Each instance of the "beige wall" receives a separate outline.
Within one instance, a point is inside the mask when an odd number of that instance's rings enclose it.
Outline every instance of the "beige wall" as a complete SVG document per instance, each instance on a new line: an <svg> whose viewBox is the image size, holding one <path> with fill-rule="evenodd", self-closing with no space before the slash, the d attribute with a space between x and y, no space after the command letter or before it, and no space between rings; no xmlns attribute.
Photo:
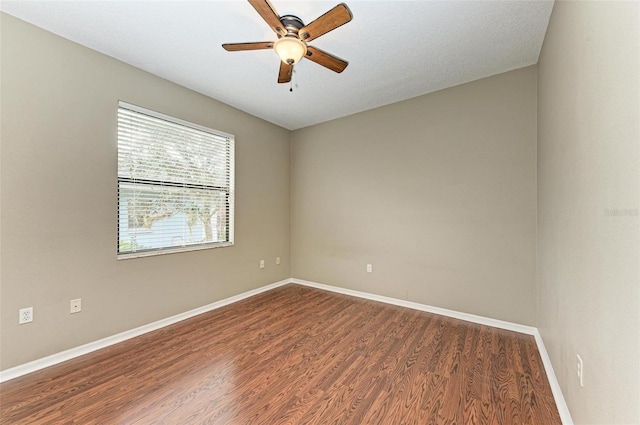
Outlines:
<svg viewBox="0 0 640 425"><path fill-rule="evenodd" d="M538 231L538 324L575 423L597 424L640 423L640 219L638 212L640 203L640 2L572 2L556 1L539 62ZM584 388L580 388L576 376L576 354L580 354L584 362Z"/></svg>
<svg viewBox="0 0 640 425"><path fill-rule="evenodd" d="M1 323L1 370L123 331L289 277L289 221L290 135L288 131L51 34L2 13L1 136ZM236 135L236 243L234 247L116 261L117 162L116 115L118 99ZM18 325L18 308L34 306L34 323ZM69 300L82 297L83 312L69 315ZM259 260L266 259L267 268L259 270ZM282 265L275 266L275 256L282 256Z"/></svg>
<svg viewBox="0 0 640 425"><path fill-rule="evenodd" d="M536 155L536 67L528 67L296 131L292 134L292 220L291 241L293 277L344 287L529 325L535 325ZM373 264L373 273L366 273L366 263Z"/></svg>

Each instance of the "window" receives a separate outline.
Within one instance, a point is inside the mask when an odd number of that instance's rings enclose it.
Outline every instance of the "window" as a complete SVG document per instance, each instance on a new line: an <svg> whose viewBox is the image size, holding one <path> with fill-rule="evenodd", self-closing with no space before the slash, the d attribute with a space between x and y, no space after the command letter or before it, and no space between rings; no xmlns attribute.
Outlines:
<svg viewBox="0 0 640 425"><path fill-rule="evenodd" d="M119 102L118 114L118 258L126 258L233 245L234 199L234 136L226 134L122 102Z"/></svg>

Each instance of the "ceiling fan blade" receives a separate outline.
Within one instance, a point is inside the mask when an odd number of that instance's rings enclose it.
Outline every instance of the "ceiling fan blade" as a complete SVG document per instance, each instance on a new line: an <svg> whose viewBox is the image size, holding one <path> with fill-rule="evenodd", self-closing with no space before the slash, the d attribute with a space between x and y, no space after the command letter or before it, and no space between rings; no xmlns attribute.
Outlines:
<svg viewBox="0 0 640 425"><path fill-rule="evenodd" d="M286 83L290 82L292 77L293 65L290 65L280 61L280 66L278 79L278 83Z"/></svg>
<svg viewBox="0 0 640 425"><path fill-rule="evenodd" d="M351 11L349 9L344 3L341 3L312 22L299 30L300 37L303 41L308 42L325 34L351 21L352 17Z"/></svg>
<svg viewBox="0 0 640 425"><path fill-rule="evenodd" d="M248 0L249 2L266 22L276 33L282 35L286 35L287 31L284 29L279 17L273 6L269 0Z"/></svg>
<svg viewBox="0 0 640 425"><path fill-rule="evenodd" d="M252 50L269 49L273 48L273 42L251 42L247 43L226 43L221 46L228 51L239 51Z"/></svg>
<svg viewBox="0 0 640 425"><path fill-rule="evenodd" d="M312 46L307 46L307 53L305 57L310 60L331 70L335 72L340 73L348 66L348 62Z"/></svg>

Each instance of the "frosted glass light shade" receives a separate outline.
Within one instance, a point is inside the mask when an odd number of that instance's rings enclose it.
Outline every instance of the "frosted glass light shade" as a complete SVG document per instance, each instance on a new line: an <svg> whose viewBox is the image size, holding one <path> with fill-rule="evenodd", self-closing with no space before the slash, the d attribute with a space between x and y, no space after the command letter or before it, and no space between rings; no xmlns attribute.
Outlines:
<svg viewBox="0 0 640 425"><path fill-rule="evenodd" d="M301 58L306 54L307 50L306 44L300 40L294 37L282 37L275 42L273 48L283 62L292 65L300 61Z"/></svg>

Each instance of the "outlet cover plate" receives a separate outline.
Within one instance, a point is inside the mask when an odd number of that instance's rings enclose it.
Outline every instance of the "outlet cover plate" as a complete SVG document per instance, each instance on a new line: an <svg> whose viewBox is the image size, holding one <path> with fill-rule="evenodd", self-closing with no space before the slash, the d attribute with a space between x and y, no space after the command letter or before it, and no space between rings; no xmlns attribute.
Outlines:
<svg viewBox="0 0 640 425"><path fill-rule="evenodd" d="M577 364L576 362L577 370L577 379L578 377L580 387L584 387L584 365L583 360L580 355L577 355Z"/></svg>
<svg viewBox="0 0 640 425"><path fill-rule="evenodd" d="M33 307L27 307L29 308L25 308L19 309L19 324L23 324L32 322L33 320Z"/></svg>
<svg viewBox="0 0 640 425"><path fill-rule="evenodd" d="M81 304L81 299L75 299L70 301L70 313L72 314L81 312L82 309Z"/></svg>

